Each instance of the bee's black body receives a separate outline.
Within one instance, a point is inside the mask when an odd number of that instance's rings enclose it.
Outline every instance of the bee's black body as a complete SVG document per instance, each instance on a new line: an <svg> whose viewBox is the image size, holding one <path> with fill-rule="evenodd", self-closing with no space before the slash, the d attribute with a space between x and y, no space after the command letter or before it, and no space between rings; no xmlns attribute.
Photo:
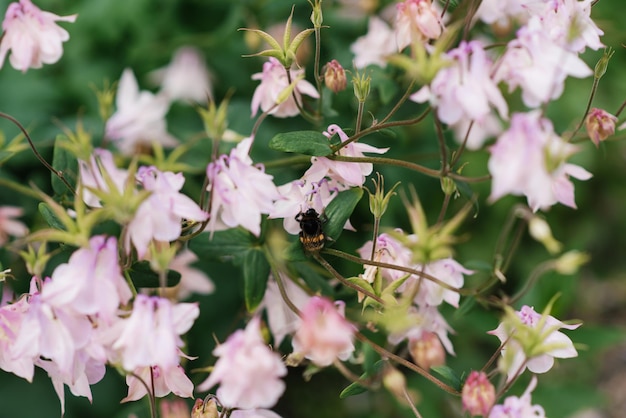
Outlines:
<svg viewBox="0 0 626 418"><path fill-rule="evenodd" d="M300 223L301 231L299 237L301 244L306 252L319 252L324 246L326 239L322 226L324 221L319 215L315 209L311 208L304 212L300 212L294 219Z"/></svg>

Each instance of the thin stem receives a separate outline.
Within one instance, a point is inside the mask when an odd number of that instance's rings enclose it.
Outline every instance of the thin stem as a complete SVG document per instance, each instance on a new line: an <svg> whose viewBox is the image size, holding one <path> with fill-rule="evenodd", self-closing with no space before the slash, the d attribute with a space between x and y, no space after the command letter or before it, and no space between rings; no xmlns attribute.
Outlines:
<svg viewBox="0 0 626 418"><path fill-rule="evenodd" d="M299 111L301 116L309 122L315 124L318 122L318 118L310 114L304 109L302 105L298 100L296 94L296 85L292 90L291 95ZM289 86L291 84L293 80L292 81L291 71L289 68L285 68L287 74Z"/></svg>
<svg viewBox="0 0 626 418"><path fill-rule="evenodd" d="M65 178L62 172L57 171L56 169L45 160L37 150L31 138L26 130L19 121L11 116L3 112L0 112L0 117L4 118L8 120L17 126L23 134L27 140L31 149L36 157L43 165L60 179L66 186L70 190L72 194L77 194L73 188Z"/></svg>
<svg viewBox="0 0 626 418"><path fill-rule="evenodd" d="M444 196L444 200L442 204L442 208L441 209L437 220L437 224L441 224L442 223L448 208L451 197L451 195L447 193Z"/></svg>
<svg viewBox="0 0 626 418"><path fill-rule="evenodd" d="M386 123L399 109L404 102L408 99L411 94L413 87L415 83L415 80L412 80L403 95L390 111L380 122L382 124Z"/></svg>
<svg viewBox="0 0 626 418"><path fill-rule="evenodd" d="M440 150L441 164L442 167L440 172L443 177L448 173L449 169L449 165L447 159L447 148L445 142L445 138L443 133L443 129L441 123L438 118L434 118L435 122L437 137L439 145Z"/></svg>
<svg viewBox="0 0 626 418"><path fill-rule="evenodd" d="M321 27L316 26L314 27L315 35L315 46L314 69L314 77L316 84L317 90L319 95L318 102L318 114L321 115L322 113L323 96L322 79L320 75L320 66L321 44Z"/></svg>
<svg viewBox="0 0 626 418"><path fill-rule="evenodd" d="M408 404L414 415L418 418L422 418L421 414L419 412L413 403L413 401L410 396L405 385L402 389L403 395L405 398Z"/></svg>
<svg viewBox="0 0 626 418"><path fill-rule="evenodd" d="M133 372L129 372L129 375L135 378L144 386L149 397L149 402L150 414L151 418L157 418L156 403L153 393L149 385L138 375ZM152 387L154 387L153 380L152 368L150 368L151 379Z"/></svg>
<svg viewBox="0 0 626 418"><path fill-rule="evenodd" d="M344 285L352 289L369 297L384 306L385 305L385 301L376 295L361 287L348 281L340 274L322 257L317 253L312 253L313 257L321 264L338 280Z"/></svg>
<svg viewBox="0 0 626 418"><path fill-rule="evenodd" d="M592 88L587 103L585 111L579 123L574 131L572 132L566 142L570 142L576 134L582 127L585 122L587 114L588 114L594 97L597 91L597 89L600 79L594 77Z"/></svg>
<svg viewBox="0 0 626 418"><path fill-rule="evenodd" d="M365 102L360 100L358 104L357 115L355 130L355 133L358 134L361 130L362 119L364 108Z"/></svg>
<svg viewBox="0 0 626 418"><path fill-rule="evenodd" d="M456 164L459 160L461 156L465 149L471 130L472 129L475 122L475 121L472 120L469 125L465 135L462 143L458 150L453 154L452 160L450 164L451 167L455 167Z"/></svg>
<svg viewBox="0 0 626 418"><path fill-rule="evenodd" d="M416 372L430 381L446 392L457 396L461 394L450 386L444 383L430 374L424 369L393 353L373 342L360 332L355 333L356 338L362 342L367 344L382 356L391 360L411 370Z"/></svg>
<svg viewBox="0 0 626 418"><path fill-rule="evenodd" d="M513 305L530 290L540 277L547 272L554 269L555 262L552 259L541 264L534 269L522 289L519 290L508 302L509 305Z"/></svg>
<svg viewBox="0 0 626 418"><path fill-rule="evenodd" d="M620 117L619 116L626 106L626 100L625 100L618 109L616 113L615 114L616 117Z"/></svg>

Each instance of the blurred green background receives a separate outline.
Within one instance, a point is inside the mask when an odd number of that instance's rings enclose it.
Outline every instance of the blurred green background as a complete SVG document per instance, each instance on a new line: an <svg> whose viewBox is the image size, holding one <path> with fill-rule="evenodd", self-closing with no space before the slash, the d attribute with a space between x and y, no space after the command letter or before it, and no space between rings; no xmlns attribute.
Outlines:
<svg viewBox="0 0 626 418"><path fill-rule="evenodd" d="M142 89L157 89L148 83L147 73L168 63L177 48L189 44L201 49L213 74L214 96L218 102L233 88L229 118L231 128L245 135L252 128L249 105L256 84L249 76L261 70L263 59L240 57L251 52L238 28L283 24L293 3L281 0L169 0L38 0L38 7L59 15L79 14L75 24L61 24L71 35L60 63L22 74L6 64L0 71L0 110L17 118L29 129L43 155L49 160L54 140L63 126L74 129L78 117L99 143L103 130L93 89L118 80L124 68L133 68ZM549 417L565 417L590 407L606 417L618 417L626 405L623 388L626 381L625 337L626 321L626 149L623 132L597 148L585 141L574 161L595 174L591 181L575 182L578 210L557 206L545 214L556 238L569 248L589 252L593 260L576 276L545 275L523 301L540 311L556 292L561 292L553 314L561 319L580 318L585 325L569 335L579 345L580 358L559 362L554 370L542 377L532 399L544 406ZM412 417L409 410L395 401L384 389L341 401L337 395L349 382L331 370L316 375L306 384L299 369L290 369L287 391L274 410L285 418L334 417ZM189 336L189 354L201 357L188 368L210 365L214 334L221 341L242 324L244 317L241 271L229 265L200 262L217 286L214 294L194 299L201 302L201 315ZM621 0L600 0L593 10L594 21L605 31L603 42L617 50L599 87L594 105L614 113L626 97L626 69L625 33L626 11ZM59 417L59 403L47 375L38 371L33 384L1 371L0 376L0 417ZM458 356L449 360L452 369L463 371L481 367L498 346L495 338L484 334L497 326L497 313L476 309L459 318L448 311L451 327L463 331L452 337ZM469 238L457 247L459 260L488 263L511 206L522 198L507 197L492 205L481 205L476 217L466 221L461 232ZM147 403L118 404L126 394L123 379L110 369L103 381L93 386L93 404L66 391L66 417L127 417L132 411L147 417ZM394 136L375 134L364 141L376 146L392 146L388 155L436 167L438 150L431 118L421 125L396 131ZM348 19L336 12L338 3L326 0L322 48L322 63L336 58L348 69L352 59L348 44L366 31L366 19ZM592 80L567 80L564 96L546 109L558 132L573 129L585 110ZM413 184L433 224L444 200L438 181L394 168L375 167L385 175L387 186L402 180L404 190ZM50 193L50 175L27 150L0 167L0 177L31 183ZM525 235L508 275L505 291L515 293L535 265L550 258L545 249ZM408 379L424 401L418 405L424 418L459 415L460 401L441 394L430 384L407 372ZM299 117L282 120L267 118L255 141L254 161L269 161L282 155L263 146L275 133L315 128ZM372 224L364 198L351 219L358 233L346 232L336 246L353 254L369 237ZM192 107L174 104L168 116L169 131L180 139L202 130L202 123ZM393 69L372 72L376 85L366 110L380 118L394 102L381 103L380 92L389 93L385 83L397 79L401 88L407 85ZM348 90L332 98L337 116L326 121L346 127L354 126L356 103ZM27 209L24 219L31 225L43 225L34 200L0 188L0 205L21 205ZM467 175L486 174L487 151L465 154ZM398 198L383 221L383 226L409 228L408 219ZM294 19L303 28L309 26L310 7L305 0L297 0ZM0 248L0 261L27 281L27 276L12 253ZM300 176L305 166L271 171L280 185ZM210 146L205 144L185 160L197 164L208 161ZM398 117L413 117L423 106L408 102ZM9 139L19 133L15 127L1 119L0 130ZM360 273L356 266L338 262L337 267L345 276ZM583 58L592 68L603 51L588 51ZM483 202L489 192L489 183L472 186ZM199 188L201 176L188 177L187 189ZM453 202L451 212L460 209L464 201ZM199 383L207 375L198 373L191 378ZM522 392L527 380L515 387L516 395ZM310 79L312 61L304 62ZM6 10L8 1L0 1L0 11Z"/></svg>

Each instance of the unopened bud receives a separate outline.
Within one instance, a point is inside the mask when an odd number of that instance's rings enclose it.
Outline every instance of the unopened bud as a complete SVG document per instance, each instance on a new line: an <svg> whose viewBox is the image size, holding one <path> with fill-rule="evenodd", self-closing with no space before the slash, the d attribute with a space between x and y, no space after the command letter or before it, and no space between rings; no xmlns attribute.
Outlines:
<svg viewBox="0 0 626 418"><path fill-rule="evenodd" d="M614 134L617 117L609 113L602 109L592 108L588 114L585 120L586 129L589 136L597 148L599 143Z"/></svg>
<svg viewBox="0 0 626 418"><path fill-rule="evenodd" d="M205 402L201 399L196 399L191 414L191 418L219 418L219 413L217 409L217 405L215 399L210 399Z"/></svg>
<svg viewBox="0 0 626 418"><path fill-rule="evenodd" d="M576 273L581 266L585 264L590 260L590 256L587 254L576 250L572 250L564 254L555 261L555 271L561 274L570 275Z"/></svg>
<svg viewBox="0 0 626 418"><path fill-rule="evenodd" d="M413 359L416 364L426 370L428 370L432 367L441 366L445 364L445 351L437 335L431 332L424 332L419 339L410 339L408 348Z"/></svg>
<svg viewBox="0 0 626 418"><path fill-rule="evenodd" d="M484 372L472 371L465 382L462 391L462 399L463 409L471 414L471 416L487 416L494 404L496 397L495 388L488 379Z"/></svg>
<svg viewBox="0 0 626 418"><path fill-rule="evenodd" d="M533 216L529 222L529 232L532 237L539 242L542 243L551 254L556 254L561 250L562 244L553 237L549 224L542 218L537 216Z"/></svg>
<svg viewBox="0 0 626 418"><path fill-rule="evenodd" d="M594 69L594 79L600 79L605 73L609 62L615 51L611 47L604 50L603 55L597 63Z"/></svg>
<svg viewBox="0 0 626 418"><path fill-rule="evenodd" d="M322 8L321 6L322 0L314 0L313 4L310 0L309 3L311 4L312 8L313 9L311 14L310 19L315 28L319 28L322 26L323 22L323 17Z"/></svg>
<svg viewBox="0 0 626 418"><path fill-rule="evenodd" d="M353 87L355 96L360 103L364 103L369 95L370 91L371 77L365 75L364 73L360 74L357 72L352 78Z"/></svg>
<svg viewBox="0 0 626 418"><path fill-rule="evenodd" d="M337 60L332 60L325 66L324 81L326 86L335 93L342 91L346 88L347 84L347 80L344 68L341 65Z"/></svg>
<svg viewBox="0 0 626 418"><path fill-rule="evenodd" d="M161 418L186 418L190 416L190 412L188 407L185 401L179 398L175 399L165 399L160 402L161 414Z"/></svg>
<svg viewBox="0 0 626 418"><path fill-rule="evenodd" d="M445 195L450 196L452 195L457 191L457 187L453 179L452 179L448 177L442 177L440 181L441 183L441 188Z"/></svg>
<svg viewBox="0 0 626 418"><path fill-rule="evenodd" d="M382 381L385 388L391 392L397 399L401 400L405 400L406 384L406 378L400 371L393 367L389 366L390 367L385 368Z"/></svg>

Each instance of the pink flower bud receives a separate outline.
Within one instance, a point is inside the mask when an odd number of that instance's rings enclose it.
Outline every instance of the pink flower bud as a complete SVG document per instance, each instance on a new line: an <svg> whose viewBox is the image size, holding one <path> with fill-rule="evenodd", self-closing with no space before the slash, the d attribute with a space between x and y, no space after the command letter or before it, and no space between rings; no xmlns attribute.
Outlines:
<svg viewBox="0 0 626 418"><path fill-rule="evenodd" d="M193 407L191 413L191 418L218 418L219 414L217 408L216 401L213 399L208 400L206 403L201 399L196 399Z"/></svg>
<svg viewBox="0 0 626 418"><path fill-rule="evenodd" d="M602 141L614 134L615 130L616 117L602 109L595 108L591 109L586 118L586 129L589 136L592 141L597 147L600 141Z"/></svg>
<svg viewBox="0 0 626 418"><path fill-rule="evenodd" d="M465 382L462 391L462 397L463 409L468 412L473 416L486 416L495 403L495 389L484 372L472 371Z"/></svg>
<svg viewBox="0 0 626 418"><path fill-rule="evenodd" d="M445 351L442 344L436 334L431 332L424 332L419 339L411 339L409 342L409 351L415 363L419 366L427 370L433 367L440 366L445 364Z"/></svg>
<svg viewBox="0 0 626 418"><path fill-rule="evenodd" d="M335 93L337 93L345 89L347 85L347 80L345 72L343 68L340 63L336 60L331 60L325 67L324 81L326 86Z"/></svg>

